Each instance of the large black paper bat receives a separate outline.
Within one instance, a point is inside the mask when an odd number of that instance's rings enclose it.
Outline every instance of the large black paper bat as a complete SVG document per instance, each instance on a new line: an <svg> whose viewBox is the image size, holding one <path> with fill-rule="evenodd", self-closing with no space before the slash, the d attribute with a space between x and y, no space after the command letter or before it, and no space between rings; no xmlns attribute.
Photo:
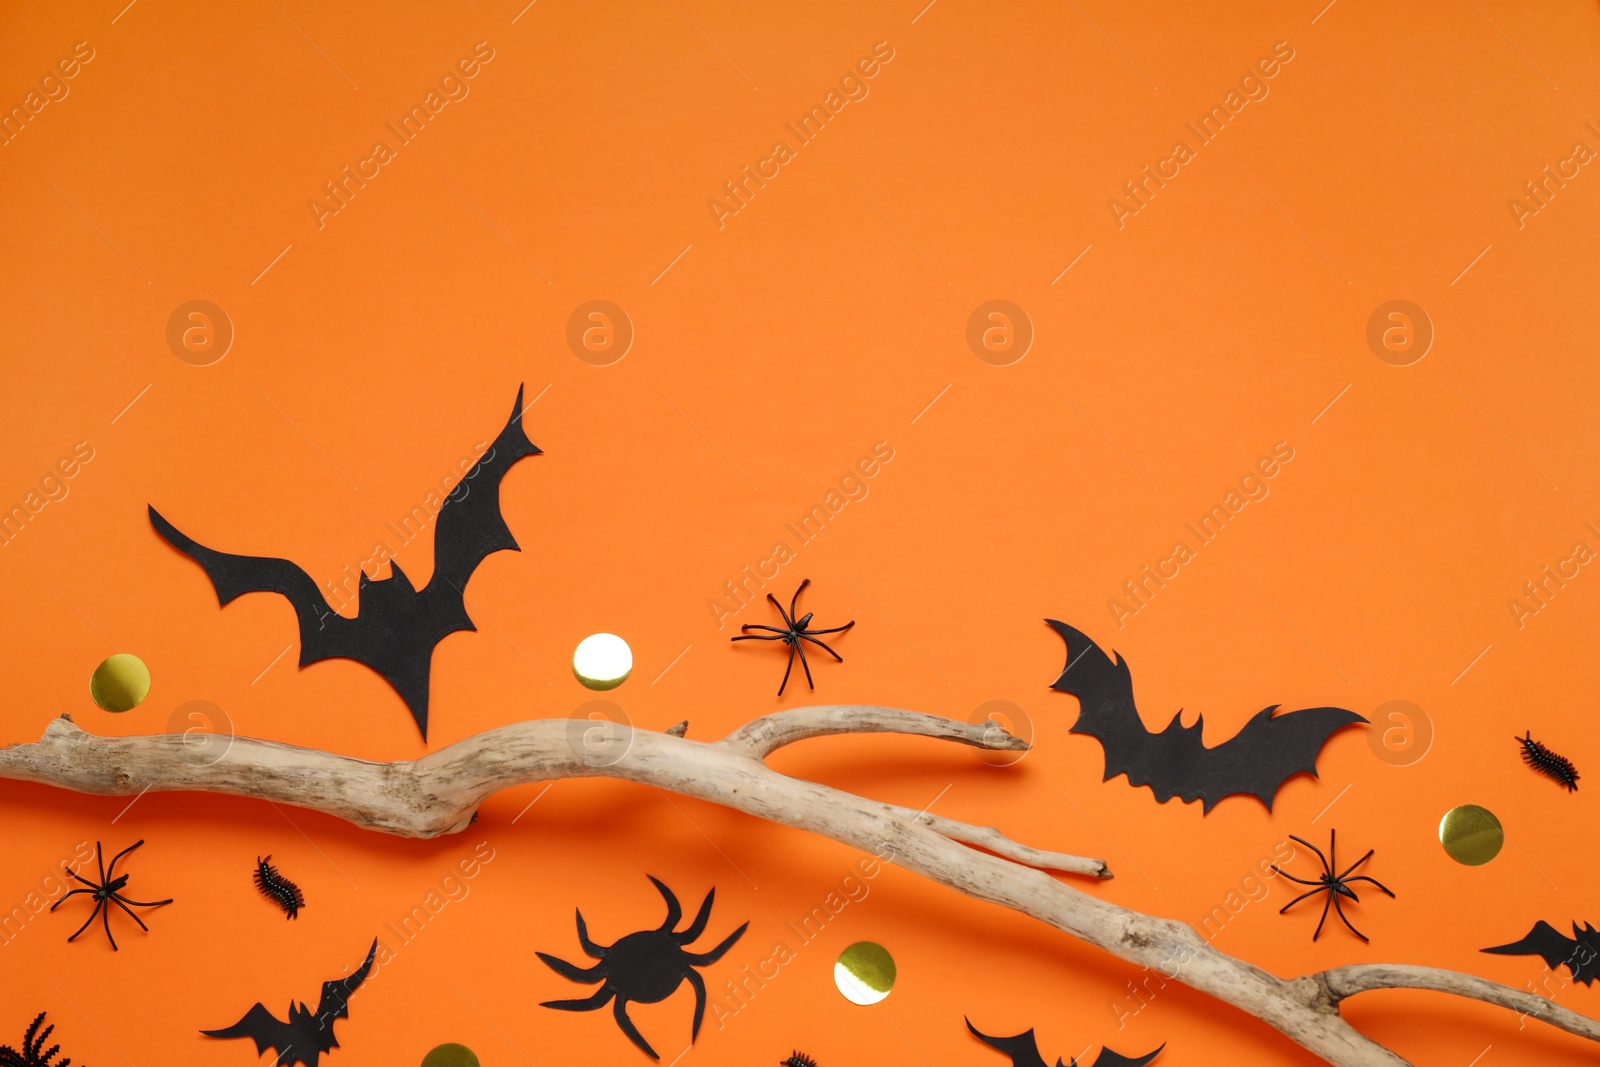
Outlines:
<svg viewBox="0 0 1600 1067"><path fill-rule="evenodd" d="M288 1022L280 1021L258 1001L239 1022L228 1028L200 1032L207 1036L224 1039L247 1037L255 1041L258 1056L270 1048L277 1054L271 1067L291 1067L296 1064L317 1067L320 1055L338 1047L333 1028L336 1021L349 1016L348 1000L368 976L374 962L377 944L375 938L365 961L356 972L344 978L324 982L317 1010L313 1012L303 1003L290 1002Z"/></svg>
<svg viewBox="0 0 1600 1067"><path fill-rule="evenodd" d="M299 666L331 658L352 658L382 675L404 699L426 741L431 657L437 643L452 632L477 630L464 605L464 585L484 558L498 550L521 550L500 513L499 487L506 470L522 458L540 453L522 430L523 393L520 387L511 417L491 446L450 494L436 516L434 572L420 592L393 560L390 578L372 582L363 569L358 584L358 615L352 619L336 614L306 571L286 559L223 553L198 544L149 507L150 522L164 539L200 564L214 586L221 606L248 592L274 592L288 599L296 613L301 645Z"/></svg>
<svg viewBox="0 0 1600 1067"><path fill-rule="evenodd" d="M967 1018L966 1022L970 1032L985 1044L1009 1056L1014 1067L1048 1067L1037 1046L1035 1032L1032 1028L1020 1034L1008 1037L987 1035L981 1032ZM1092 1067L1142 1067L1156 1058L1164 1048L1164 1044L1151 1053L1137 1058L1125 1057L1108 1048L1103 1048ZM1055 1067L1066 1067L1058 1057ZM1079 1067L1075 1057L1069 1067Z"/></svg>
<svg viewBox="0 0 1600 1067"><path fill-rule="evenodd" d="M1206 813L1227 795L1252 794L1271 809L1275 794L1285 780L1301 771L1316 775L1316 756L1329 736L1344 726L1368 720L1353 712L1335 707L1312 708L1274 716L1277 704L1256 713L1234 737L1210 749L1202 741L1203 715L1190 727L1183 727L1179 713L1161 733L1151 733L1144 725L1135 706L1130 671L1119 653L1115 662L1086 635L1063 622L1045 620L1067 643L1067 664L1051 688L1078 697L1081 711L1070 732L1095 736L1105 749L1104 781L1125 773L1131 785L1150 787L1160 803L1178 795L1186 803L1202 798Z"/></svg>
<svg viewBox="0 0 1600 1067"><path fill-rule="evenodd" d="M1581 930L1575 921L1572 925L1574 937L1568 938L1543 920L1537 922L1529 933L1521 940L1510 944L1482 949L1482 952L1506 955L1540 955L1552 971L1562 964L1567 966L1574 980L1590 986L1600 975L1600 931L1586 922Z"/></svg>

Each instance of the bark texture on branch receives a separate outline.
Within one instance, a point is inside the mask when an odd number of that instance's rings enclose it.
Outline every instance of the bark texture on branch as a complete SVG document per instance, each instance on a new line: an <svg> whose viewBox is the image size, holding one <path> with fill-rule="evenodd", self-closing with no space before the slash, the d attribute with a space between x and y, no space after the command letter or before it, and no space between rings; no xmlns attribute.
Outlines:
<svg viewBox="0 0 1600 1067"><path fill-rule="evenodd" d="M642 783L827 836L870 853L892 849L892 862L969 895L1023 913L1134 964L1148 967L1259 1018L1335 1067L1408 1067L1408 1061L1359 1033L1339 1016L1339 1003L1355 993L1386 988L1417 988L1458 995L1513 1009L1597 1042L1600 1024L1534 995L1457 972L1402 965L1360 965L1284 980L1215 949L1186 923L1154 917L1088 895L1044 872L1110 877L1105 861L1039 850L1012 840L999 831L869 799L771 770L763 759L779 748L811 737L887 731L948 740L988 749L1019 750L1028 746L994 723L972 724L898 709L841 705L798 709L759 718L717 741L582 720L533 720L495 728L413 761L378 763L256 739L167 735L109 739L86 734L65 716L50 723L39 742L0 749L0 776L100 795L192 790L259 798L332 814L365 828L412 838L461 832L486 797L511 786L557 778L608 777Z"/></svg>

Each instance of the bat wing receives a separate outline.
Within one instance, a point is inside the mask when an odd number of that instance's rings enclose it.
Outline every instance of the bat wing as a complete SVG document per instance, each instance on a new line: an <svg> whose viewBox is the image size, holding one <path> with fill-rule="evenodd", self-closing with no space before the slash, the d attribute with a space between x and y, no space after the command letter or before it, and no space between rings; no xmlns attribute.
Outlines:
<svg viewBox="0 0 1600 1067"><path fill-rule="evenodd" d="M315 1065L317 1057L306 1034L298 1026L278 1020L264 1005L257 1003L233 1026L224 1029L200 1031L206 1036L222 1039L251 1038L257 1047L258 1056L269 1049L278 1054L273 1066L300 1063ZM309 1054L311 1058L307 1061L302 1054ZM295 1013L291 1004L291 1017Z"/></svg>
<svg viewBox="0 0 1600 1067"><path fill-rule="evenodd" d="M508 469L523 458L542 453L527 437L523 427L523 391L520 387L510 418L489 449L452 490L438 514L435 527L435 572L423 592L425 596L438 596L460 608L465 584L485 557L499 550L521 551L500 510L500 484Z"/></svg>
<svg viewBox="0 0 1600 1067"><path fill-rule="evenodd" d="M1253 794L1271 810L1276 791L1288 777L1304 772L1316 775L1316 755L1333 731L1367 719L1343 708L1324 707L1274 715L1275 706L1257 713L1234 737L1210 749L1203 742L1203 716L1186 728L1177 715L1161 733L1151 733L1142 722L1134 700L1130 670L1119 654L1114 660L1082 632L1060 621L1046 620L1067 644L1067 664L1051 687L1078 697L1081 712L1071 731L1100 739L1105 755L1104 781L1123 773L1133 786L1148 786L1162 803L1178 795L1185 803L1201 799L1207 812L1226 795Z"/></svg>
<svg viewBox="0 0 1600 1067"><path fill-rule="evenodd" d="M364 963L352 974L340 979L324 982L316 1017L326 1034L324 1050L338 1046L332 1035L333 1020L349 1017L348 1000L363 983L370 973L374 962L377 943L375 938Z"/></svg>
<svg viewBox="0 0 1600 1067"><path fill-rule="evenodd" d="M988 1035L979 1031L967 1018L966 1023L970 1032L985 1044L1011 1057L1013 1067L1048 1067L1037 1047L1034 1028L1010 1037ZM1059 1060L1056 1067L1061 1067Z"/></svg>
<svg viewBox="0 0 1600 1067"><path fill-rule="evenodd" d="M1537 955L1543 958L1549 968L1553 970L1563 964L1567 965L1575 980L1590 984L1600 975L1596 973L1597 957L1594 927L1590 926L1583 932L1573 923L1576 939L1567 937L1540 919L1525 937L1517 942L1483 949L1485 953L1508 955Z"/></svg>
<svg viewBox="0 0 1600 1067"><path fill-rule="evenodd" d="M1122 1056L1108 1047L1103 1048L1093 1067L1143 1067L1155 1059L1164 1050L1164 1044L1151 1053L1137 1058L1130 1058Z"/></svg>
<svg viewBox="0 0 1600 1067"><path fill-rule="evenodd" d="M149 519L158 534L174 547L197 562L211 581L222 607L248 592L271 592L284 596L295 610L302 641L302 664L326 657L316 653L319 632L349 621L335 614L312 580L303 569L286 559L225 553L201 545L177 529L152 506L147 506Z"/></svg>

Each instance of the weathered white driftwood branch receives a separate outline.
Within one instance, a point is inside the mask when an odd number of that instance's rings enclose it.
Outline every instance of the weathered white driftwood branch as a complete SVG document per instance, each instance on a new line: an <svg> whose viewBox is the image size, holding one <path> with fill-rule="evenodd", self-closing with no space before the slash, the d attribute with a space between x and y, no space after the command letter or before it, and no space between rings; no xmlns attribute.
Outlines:
<svg viewBox="0 0 1600 1067"><path fill-rule="evenodd" d="M260 740L169 735L125 738L92 737L63 716L48 726L39 742L0 749L0 776L100 795L197 790L265 799L336 815L364 828L410 837L430 837L464 830L485 798L513 785L569 777L608 777L643 783L823 835L869 852L892 850L893 862L973 897L1019 911L1133 963L1154 969L1262 1020L1336 1067L1409 1067L1405 1059L1359 1033L1339 1016L1339 1003L1355 993L1388 988L1414 988L1453 994L1516 1010L1580 1036L1600 1042L1600 1024L1540 997L1461 973L1404 965L1358 965L1285 980L1216 950L1185 923L1142 914L1086 894L1044 872L1050 870L1109 878L1104 861L1038 850L1009 839L999 831L868 799L771 770L763 759L779 748L811 737L887 731L950 740L987 749L1020 750L1028 746L993 723L972 724L901 710L861 706L828 706L794 710L757 719L719 741L690 740L677 727L666 733L562 719L526 721L487 731L417 760L383 764Z"/></svg>

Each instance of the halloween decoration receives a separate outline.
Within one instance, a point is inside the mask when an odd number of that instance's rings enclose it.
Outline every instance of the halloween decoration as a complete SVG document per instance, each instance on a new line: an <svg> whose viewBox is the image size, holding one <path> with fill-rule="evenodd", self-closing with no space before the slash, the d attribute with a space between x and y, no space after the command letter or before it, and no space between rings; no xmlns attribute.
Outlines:
<svg viewBox="0 0 1600 1067"><path fill-rule="evenodd" d="M1543 958L1551 971L1562 965L1567 967L1573 980L1590 986L1600 974L1600 932L1586 922L1581 930L1576 922L1572 923L1573 937L1569 939L1543 920L1539 920L1527 935L1519 941L1504 945L1482 949L1486 953L1505 955L1537 955Z"/></svg>
<svg viewBox="0 0 1600 1067"><path fill-rule="evenodd" d="M693 921L682 932L673 929L682 917L681 905L670 889L658 879L648 875L667 904L667 916L659 928L630 934L607 947L591 941L580 909L575 913L579 944L590 957L601 962L584 969L542 952L535 953L553 970L572 981L604 984L589 998L542 1002L542 1006L567 1011L598 1011L614 998L613 1015L620 1028L638 1048L654 1059L660 1058L636 1027L625 1011L629 1002L654 1003L667 999L686 980L693 986L696 1000L690 1041L698 1036L706 1006L706 985L695 968L717 962L742 935L750 924L744 923L709 952L691 953L685 948L705 931L716 891L710 890Z"/></svg>
<svg viewBox="0 0 1600 1067"><path fill-rule="evenodd" d="M280 1021L259 1001L235 1024L224 1029L200 1031L207 1036L221 1039L250 1038L255 1042L258 1056L270 1048L277 1054L273 1067L292 1067L296 1064L317 1067L321 1055L341 1046L333 1033L336 1022L349 1016L348 1000L368 977L374 962L378 942L374 940L365 961L354 973L346 977L324 982L317 1008L313 1011L303 1003L290 1002L288 1021Z"/></svg>
<svg viewBox="0 0 1600 1067"><path fill-rule="evenodd" d="M1571 761L1550 750L1543 744L1531 738L1531 730L1524 737L1516 739L1522 747L1521 755L1525 763L1536 772L1555 781L1571 792L1577 789L1576 783L1579 777Z"/></svg>
<svg viewBox="0 0 1600 1067"><path fill-rule="evenodd" d="M72 897L81 894L91 895L95 902L94 909L81 927L67 939L72 942L87 929L97 915L101 918L109 942L114 951L118 950L109 925L109 908L113 903L131 916L142 929L148 932L148 928L131 907L158 907L173 903L171 898L154 902L141 902L122 896L121 891L130 878L127 874L116 876L115 871L117 862L145 843L142 838L115 856L108 867L104 862L101 843L97 841L96 850L100 881L96 883L84 878L64 864L65 872L88 888L74 889L65 894L51 906L50 911L54 911Z"/></svg>
<svg viewBox="0 0 1600 1067"><path fill-rule="evenodd" d="M299 909L305 906L304 894L295 883L283 877L270 862L271 858L270 854L264 858L258 857L258 865L254 875L255 884L262 894L276 903L285 912L288 919L297 919Z"/></svg>
<svg viewBox="0 0 1600 1067"><path fill-rule="evenodd" d="M20 1052L9 1045L0 1045L0 1067L71 1067L71 1058L56 1059L60 1049L59 1044L44 1048L54 1029L54 1024L41 1028L47 1012L40 1012L27 1029Z"/></svg>
<svg viewBox="0 0 1600 1067"><path fill-rule="evenodd" d="M1482 865L1494 859L1505 845L1504 828L1493 811L1475 804L1463 804L1450 809L1441 819L1438 830L1440 842L1449 856L1463 865L1476 866Z"/></svg>
<svg viewBox="0 0 1600 1067"><path fill-rule="evenodd" d="M1330 905L1347 927L1364 942L1370 940L1352 925L1343 912L1340 897L1346 897L1354 902L1360 899L1347 883L1358 881L1368 881L1393 899L1396 894L1370 876L1350 876L1352 872L1371 858L1376 850L1370 850L1359 860L1344 870L1336 872L1335 832L1330 829L1330 852L1327 856L1304 839L1290 834L1290 839L1304 845L1317 855L1323 866L1323 873L1313 882L1289 874L1274 864L1271 869L1296 883L1316 887L1292 900L1279 910L1281 915L1301 901L1321 893L1327 894L1322 915L1313 934L1313 941L1317 940L1328 914Z"/></svg>
<svg viewBox="0 0 1600 1067"><path fill-rule="evenodd" d="M103 710L118 713L129 711L141 704L148 695L151 685L151 676L148 666L138 657L128 653L117 653L104 659L93 671L90 681L90 695L95 704Z"/></svg>
<svg viewBox="0 0 1600 1067"><path fill-rule="evenodd" d="M363 570L358 583L358 614L352 619L337 615L304 569L286 559L225 553L203 546L178 530L151 506L148 511L151 524L165 540L200 564L213 585L221 606L248 592L277 592L295 608L301 644L299 666L331 658L358 660L388 680L409 708L423 737L427 738L431 657L438 642L455 631L476 631L464 603L464 587L484 557L501 550L521 551L500 512L499 487L505 472L518 461L541 451L527 439L522 426L522 391L520 387L510 419L490 447L445 499L435 518L433 575L419 592L394 560L389 578L373 581Z"/></svg>
<svg viewBox="0 0 1600 1067"><path fill-rule="evenodd" d="M815 1059L795 1049L789 1057L779 1061L779 1067L818 1067Z"/></svg>
<svg viewBox="0 0 1600 1067"><path fill-rule="evenodd" d="M1203 716L1198 716L1193 727L1183 727L1178 714L1160 734L1147 731L1136 708L1128 666L1119 654L1114 662L1089 637L1066 623L1045 620L1067 643L1067 664L1051 688L1078 697L1081 711L1070 731L1095 737L1105 750L1105 782L1124 773L1132 786L1148 786L1161 803L1177 795L1186 803L1202 798L1206 813L1227 795L1254 794L1270 811L1277 791L1288 778L1302 771L1316 776L1316 756L1329 736L1342 727L1367 720L1353 712L1330 706L1274 715L1276 704L1257 713L1234 737L1208 749L1202 739Z"/></svg>
<svg viewBox="0 0 1600 1067"><path fill-rule="evenodd" d="M1048 1067L1038 1048L1033 1028L1020 1034L1008 1037L987 1035L979 1031L968 1019L966 1023L970 1032L986 1045L1004 1053L1011 1058L1013 1067ZM1151 1053L1135 1058L1125 1057L1107 1047L1103 1048L1092 1067L1142 1067L1156 1058L1164 1048L1164 1044ZM1069 1067L1078 1067L1078 1060L1073 1058ZM1055 1067L1065 1067L1058 1056Z"/></svg>
<svg viewBox="0 0 1600 1067"><path fill-rule="evenodd" d="M812 613L799 617L795 607L799 596L810 583L810 579L804 579L797 589L787 613L769 592L766 597L778 611L785 624L784 628L753 624L741 625L741 635L729 639L733 641L755 640L768 641L782 641L788 648L788 664L778 692L779 697L784 693L797 654L802 665L810 689L815 689L802 641L808 641L820 647L837 661L842 663L842 657L826 644L818 639L816 635L846 632L855 625L853 620L841 626L827 629L809 629ZM768 633L753 634L753 630Z"/></svg>
<svg viewBox="0 0 1600 1067"><path fill-rule="evenodd" d="M890 995L897 979L898 969L891 953L881 945L870 941L859 941L847 946L840 954L834 966L834 984L844 998L855 1005L868 1006L879 1003Z"/></svg>

